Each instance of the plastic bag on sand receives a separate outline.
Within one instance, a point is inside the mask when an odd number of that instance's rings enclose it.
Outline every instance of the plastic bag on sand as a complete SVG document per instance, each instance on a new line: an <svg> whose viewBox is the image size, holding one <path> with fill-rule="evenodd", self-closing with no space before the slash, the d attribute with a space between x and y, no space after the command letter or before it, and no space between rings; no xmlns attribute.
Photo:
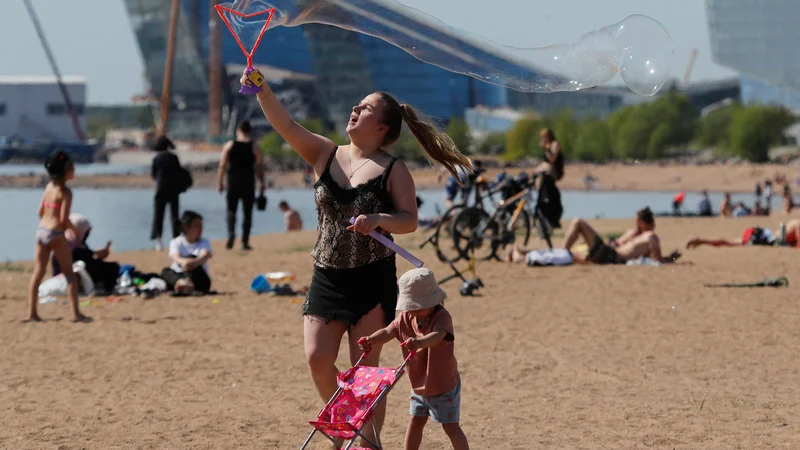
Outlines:
<svg viewBox="0 0 800 450"><path fill-rule="evenodd" d="M39 286L38 295L40 298L40 303L49 303L53 302L52 297L63 296L67 296L68 284L65 275L62 273L45 281ZM80 278L81 284L81 292L85 295L89 294L94 288L94 284L90 276L86 270L84 261L76 261L73 265L73 270Z"/></svg>
<svg viewBox="0 0 800 450"><path fill-rule="evenodd" d="M140 286L139 285L139 289L143 291L148 290L154 290L162 293L167 291L167 285L165 281L159 278L151 278L148 282Z"/></svg>

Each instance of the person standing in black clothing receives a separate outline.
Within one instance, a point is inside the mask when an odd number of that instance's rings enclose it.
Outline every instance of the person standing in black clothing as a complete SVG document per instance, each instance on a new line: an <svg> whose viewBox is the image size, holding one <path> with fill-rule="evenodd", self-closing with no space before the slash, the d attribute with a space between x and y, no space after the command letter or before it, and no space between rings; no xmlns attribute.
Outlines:
<svg viewBox="0 0 800 450"><path fill-rule="evenodd" d="M236 213L240 200L243 208L242 239L243 250L253 250L249 243L249 239L252 223L252 213L255 200L255 184L257 176L260 188L260 195L264 194L266 187L264 182L261 153L253 144L251 137L251 125L249 121L242 121L237 128L235 140L227 142L223 148L218 171L218 192L223 193L227 184L227 197L226 195L228 238L226 249L232 249L235 239L235 233Z"/></svg>
<svg viewBox="0 0 800 450"><path fill-rule="evenodd" d="M179 217L179 203L181 168L178 156L168 150L175 149L174 144L165 136L160 136L152 148L159 153L153 158L151 176L156 182L156 191L154 199L154 216L152 225L151 238L154 242L156 251L162 251L162 236L164 215L167 204L169 204L173 238L179 236L181 232L180 228L177 224Z"/></svg>

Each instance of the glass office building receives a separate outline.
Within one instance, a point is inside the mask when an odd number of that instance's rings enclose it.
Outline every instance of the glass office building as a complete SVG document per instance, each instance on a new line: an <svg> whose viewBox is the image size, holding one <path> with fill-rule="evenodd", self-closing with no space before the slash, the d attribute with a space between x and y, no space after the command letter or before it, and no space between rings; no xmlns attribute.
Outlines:
<svg viewBox="0 0 800 450"><path fill-rule="evenodd" d="M743 101L780 104L800 112L800 60L797 56L797 47L800 40L800 28L796 26L800 18L800 1L794 0L706 0L712 54L716 62L741 73L741 93Z"/></svg>
<svg viewBox="0 0 800 450"><path fill-rule="evenodd" d="M465 109L474 105L501 106L507 104L508 94L506 89L445 70L418 60L397 47L377 38L325 25L312 24L295 27L277 27L268 31L254 58L254 66L273 68L284 72L312 78L315 86L306 90L318 93L324 107L315 109L342 125L348 120L349 111L366 94L375 90L389 91L400 100L414 105L430 116L446 121L453 117L463 116ZM208 113L208 70L209 20L220 20L207 0L182 0L178 24L172 91L177 103L172 119L181 122L181 114L191 118L186 121L195 123L195 134L202 135L208 124L198 123L198 117ZM159 97L162 85L171 5L167 0L124 0L146 69L145 78L153 94ZM222 26L222 57L227 73L224 98L231 120L253 114L251 99L243 99L233 86L240 75L245 58L232 35ZM437 40L454 42L459 48L476 53L482 58L499 58L441 31L425 29L425 33L438 33ZM404 26L416 26L411 18L397 17L396 21L409 20Z"/></svg>

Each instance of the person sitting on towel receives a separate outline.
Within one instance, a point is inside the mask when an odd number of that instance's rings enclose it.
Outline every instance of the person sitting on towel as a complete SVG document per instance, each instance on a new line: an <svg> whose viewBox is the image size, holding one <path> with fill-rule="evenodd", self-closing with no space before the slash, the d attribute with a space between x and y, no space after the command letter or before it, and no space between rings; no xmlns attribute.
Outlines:
<svg viewBox="0 0 800 450"><path fill-rule="evenodd" d="M573 254L574 261L601 264L623 264L630 260L645 257L663 263L672 263L680 257L680 253L676 250L667 256L663 256L659 239L655 231L655 220L652 212L649 207L636 212L635 227L629 230L618 239L605 242L593 228L584 220L577 218L572 221L567 229L565 238L562 248L570 250L580 237L583 238L589 250L586 255ZM531 250L522 248L512 248L506 256L506 262L522 262L526 260L525 255Z"/></svg>

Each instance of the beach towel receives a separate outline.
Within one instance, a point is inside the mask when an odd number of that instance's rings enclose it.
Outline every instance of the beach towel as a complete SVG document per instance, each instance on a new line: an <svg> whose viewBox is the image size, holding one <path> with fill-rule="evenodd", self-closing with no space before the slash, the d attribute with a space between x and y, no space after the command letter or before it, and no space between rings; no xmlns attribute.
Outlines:
<svg viewBox="0 0 800 450"><path fill-rule="evenodd" d="M531 267L538 266L567 266L573 264L573 256L567 249L559 248L552 249L539 249L528 252L525 257L527 265Z"/></svg>

